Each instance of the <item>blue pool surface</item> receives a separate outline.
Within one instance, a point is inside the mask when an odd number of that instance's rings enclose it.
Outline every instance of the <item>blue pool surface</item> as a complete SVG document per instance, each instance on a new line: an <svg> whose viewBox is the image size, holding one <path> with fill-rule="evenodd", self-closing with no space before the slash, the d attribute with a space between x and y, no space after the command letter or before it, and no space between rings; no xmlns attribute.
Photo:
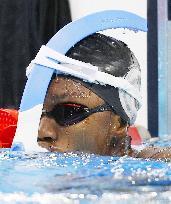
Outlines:
<svg viewBox="0 0 171 204"><path fill-rule="evenodd" d="M128 157L120 157L100 156L91 154L75 153L39 153L27 154L23 152L13 152L8 149L0 149L0 204L12 203L16 204L25 203L48 203L71 204L106 203L115 203L119 204L147 202L146 203L171 203L171 162L139 159ZM171 146L171 142L158 140L155 144L161 146Z"/></svg>

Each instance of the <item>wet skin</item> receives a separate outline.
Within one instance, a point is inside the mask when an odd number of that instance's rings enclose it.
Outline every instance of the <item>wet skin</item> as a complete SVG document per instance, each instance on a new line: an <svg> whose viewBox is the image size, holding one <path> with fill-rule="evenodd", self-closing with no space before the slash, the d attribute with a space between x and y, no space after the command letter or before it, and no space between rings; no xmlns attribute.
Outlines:
<svg viewBox="0 0 171 204"><path fill-rule="evenodd" d="M74 151L93 153L103 155L110 155L121 156L128 155L134 157L156 159L171 159L171 148L148 147L144 149L138 153L131 149L130 140L126 140L127 136L127 127L120 122L120 117L116 115L111 111L100 112L94 113L85 119L73 125L67 126L61 126L56 122L54 118L43 116L40 121L38 136L38 144L42 147L48 149L49 151L66 152L76 152ZM47 93L44 104L44 109L49 112L58 104L67 102L72 103L85 105L89 108L94 108L100 105L104 104L104 101L94 93L82 85L78 82L73 80L61 77L57 77L52 80Z"/></svg>
<svg viewBox="0 0 171 204"><path fill-rule="evenodd" d="M38 141L39 145L51 151L66 152L77 151L93 153L103 155L114 155L123 156L125 153L125 144L124 140L126 136L127 127L120 124L120 117L116 115L111 111L105 111L101 112L94 113L85 119L80 122L73 125L67 126L61 126L52 118L45 116L42 117L40 123L38 137ZM78 82L65 78L61 77L57 77L52 80L47 93L44 104L44 108L47 112L51 111L56 104L68 102L72 103L85 105L89 108L94 108L100 105L104 104L104 101L94 93L82 85ZM126 150L128 154L131 154L131 151ZM114 142L114 137L116 142Z"/></svg>

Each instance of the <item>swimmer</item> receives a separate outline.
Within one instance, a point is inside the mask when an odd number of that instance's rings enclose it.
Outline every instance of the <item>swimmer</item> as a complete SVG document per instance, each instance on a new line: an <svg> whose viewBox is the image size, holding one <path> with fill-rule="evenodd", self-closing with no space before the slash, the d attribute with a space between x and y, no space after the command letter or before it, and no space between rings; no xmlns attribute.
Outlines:
<svg viewBox="0 0 171 204"><path fill-rule="evenodd" d="M131 137L127 134L127 130L130 125L134 124L136 118L137 112L140 107L138 101L127 93L109 85L90 83L76 77L62 74L57 76L54 75L48 88L44 104L44 105L39 127L38 137L37 141L40 146L49 150L49 151L64 152L85 152L103 155L107 155L122 156L126 155L134 157L151 158L171 158L171 150L150 147L145 149L140 152L137 152L131 148ZM71 58L97 66L101 72L105 72L117 77L125 78L136 88L140 90L141 77L140 76L140 67L138 62L132 51L122 42L113 38L98 33L87 37L78 43L68 51L66 55Z"/></svg>

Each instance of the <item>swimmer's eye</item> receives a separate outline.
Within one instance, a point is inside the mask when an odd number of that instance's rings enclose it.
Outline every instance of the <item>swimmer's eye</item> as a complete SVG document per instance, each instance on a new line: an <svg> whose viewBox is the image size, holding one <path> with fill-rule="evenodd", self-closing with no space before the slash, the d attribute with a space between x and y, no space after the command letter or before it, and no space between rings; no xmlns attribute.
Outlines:
<svg viewBox="0 0 171 204"><path fill-rule="evenodd" d="M111 108L108 104L104 104L96 107L97 108L90 109L86 106L81 104L69 103L60 103L62 104L57 104L52 110L48 112L45 109L44 111L43 109L42 116L46 116L55 119L55 120L59 125L63 126L67 126L75 124L82 121L83 120L92 114L98 112L108 111L112 109Z"/></svg>

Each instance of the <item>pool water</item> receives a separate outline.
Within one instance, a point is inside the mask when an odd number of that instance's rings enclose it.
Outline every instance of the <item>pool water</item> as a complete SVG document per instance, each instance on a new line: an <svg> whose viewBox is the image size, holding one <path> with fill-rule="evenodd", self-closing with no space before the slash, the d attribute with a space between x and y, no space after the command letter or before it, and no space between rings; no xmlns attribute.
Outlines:
<svg viewBox="0 0 171 204"><path fill-rule="evenodd" d="M171 203L171 162L137 159L129 157L120 157L99 156L91 154L75 153L41 153L27 154L23 152L13 152L8 149L1 149L0 154L0 203L12 203L16 204L25 203L54 203L69 204L108 203L108 204L113 203L121 204L147 202L146 203ZM167 146L171 145L171 142L158 140L154 145Z"/></svg>

